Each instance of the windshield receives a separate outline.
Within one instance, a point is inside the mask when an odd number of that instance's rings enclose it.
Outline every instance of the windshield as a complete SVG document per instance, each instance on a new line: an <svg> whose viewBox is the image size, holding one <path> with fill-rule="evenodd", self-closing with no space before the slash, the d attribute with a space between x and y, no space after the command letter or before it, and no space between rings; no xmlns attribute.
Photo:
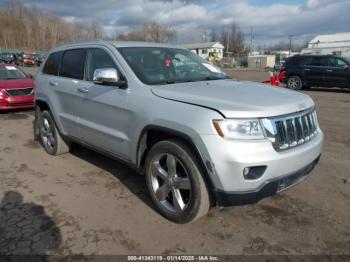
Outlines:
<svg viewBox="0 0 350 262"><path fill-rule="evenodd" d="M157 47L122 47L124 48L117 48L137 76L143 83L151 85L170 84L182 82L188 82L223 79L228 78L224 72L221 69L210 64L205 60L190 51L182 49Z"/></svg>
<svg viewBox="0 0 350 262"><path fill-rule="evenodd" d="M27 77L24 73L15 67L11 66L7 66L3 67L0 67L0 80L5 80L18 79L22 79Z"/></svg>
<svg viewBox="0 0 350 262"><path fill-rule="evenodd" d="M14 55L9 53L5 53L1 55L5 58L12 58L13 56Z"/></svg>
<svg viewBox="0 0 350 262"><path fill-rule="evenodd" d="M23 57L25 59L34 59L34 55L24 54Z"/></svg>

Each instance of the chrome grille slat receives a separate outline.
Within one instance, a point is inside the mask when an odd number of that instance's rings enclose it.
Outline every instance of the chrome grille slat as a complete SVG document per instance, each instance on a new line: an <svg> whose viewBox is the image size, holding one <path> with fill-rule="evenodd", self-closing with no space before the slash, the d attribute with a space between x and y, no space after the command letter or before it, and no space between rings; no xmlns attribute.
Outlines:
<svg viewBox="0 0 350 262"><path fill-rule="evenodd" d="M307 142L316 136L318 129L317 117L314 110L310 110L290 115L283 117L265 119L261 120L265 128L266 135L271 141L276 151L281 151L298 146Z"/></svg>

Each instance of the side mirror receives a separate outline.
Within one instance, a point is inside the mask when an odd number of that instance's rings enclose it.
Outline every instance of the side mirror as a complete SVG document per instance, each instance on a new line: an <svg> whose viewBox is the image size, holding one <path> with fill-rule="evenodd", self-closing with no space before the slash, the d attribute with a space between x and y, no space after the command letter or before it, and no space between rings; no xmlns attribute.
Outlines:
<svg viewBox="0 0 350 262"><path fill-rule="evenodd" d="M96 69L94 72L93 77L93 81L95 84L102 85L108 85L117 86L121 88L126 88L126 81L121 80L118 71L114 68L102 68L100 69Z"/></svg>

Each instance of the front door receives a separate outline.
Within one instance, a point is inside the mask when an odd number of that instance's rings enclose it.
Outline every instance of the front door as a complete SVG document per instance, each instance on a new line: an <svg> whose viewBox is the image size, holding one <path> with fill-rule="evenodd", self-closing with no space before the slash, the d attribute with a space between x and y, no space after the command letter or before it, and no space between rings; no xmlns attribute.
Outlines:
<svg viewBox="0 0 350 262"><path fill-rule="evenodd" d="M328 61L327 57L321 56L315 56L309 59L309 60L304 67L304 78L305 80L309 86L325 86L324 78L325 76L325 71L327 67L328 63Z"/></svg>
<svg viewBox="0 0 350 262"><path fill-rule="evenodd" d="M130 118L131 112L128 108L128 101L129 89L121 89L115 86L99 85L92 82L93 78L93 74L96 69L107 68L117 68L116 64L108 50L100 48L89 48L85 72L85 80L81 87L86 91L84 95L83 104L79 116L79 122L82 128L80 136L85 142L123 158L129 159L129 149L130 145L129 132Z"/></svg>
<svg viewBox="0 0 350 262"><path fill-rule="evenodd" d="M348 64L342 59L341 58L333 57L329 57L328 62L328 67L326 68L325 75L325 82L327 86L334 87L348 87L349 83L348 82L350 76L350 72Z"/></svg>

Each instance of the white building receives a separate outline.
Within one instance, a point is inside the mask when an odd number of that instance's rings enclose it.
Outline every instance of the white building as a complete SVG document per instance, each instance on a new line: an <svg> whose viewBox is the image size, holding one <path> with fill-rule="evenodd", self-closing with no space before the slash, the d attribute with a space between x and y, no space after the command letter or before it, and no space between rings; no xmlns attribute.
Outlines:
<svg viewBox="0 0 350 262"><path fill-rule="evenodd" d="M330 54L347 57L350 57L350 32L345 33L338 33L330 35L321 35L317 36L310 41L307 48L302 49L301 54Z"/></svg>
<svg viewBox="0 0 350 262"><path fill-rule="evenodd" d="M209 53L217 53L220 59L221 58L223 57L223 53L224 47L220 42L208 42L204 43L200 43L186 44L180 46L188 49L202 57L202 58L207 59L209 55Z"/></svg>
<svg viewBox="0 0 350 262"><path fill-rule="evenodd" d="M287 58L291 57L295 55L299 54L299 52L293 52L286 50L279 50L277 51L272 51L271 54L275 55L276 59L276 62L281 63L285 62Z"/></svg>
<svg viewBox="0 0 350 262"><path fill-rule="evenodd" d="M248 68L263 68L261 69L268 68L273 68L275 65L275 56L273 55L252 55L248 56Z"/></svg>

